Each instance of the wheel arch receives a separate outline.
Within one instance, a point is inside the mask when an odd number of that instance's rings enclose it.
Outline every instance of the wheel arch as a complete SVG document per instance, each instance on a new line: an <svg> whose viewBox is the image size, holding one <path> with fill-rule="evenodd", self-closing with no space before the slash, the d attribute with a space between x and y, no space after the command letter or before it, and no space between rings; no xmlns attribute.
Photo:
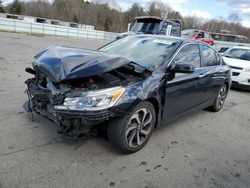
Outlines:
<svg viewBox="0 0 250 188"><path fill-rule="evenodd" d="M156 98L150 97L152 98L148 98L146 101L150 102L153 106L155 111L156 118L155 127L158 127L159 120L160 114L160 106L158 105L160 105L158 100Z"/></svg>
<svg viewBox="0 0 250 188"><path fill-rule="evenodd" d="M229 87L229 83L230 82L226 81L224 82L227 87L228 91L230 88Z"/></svg>

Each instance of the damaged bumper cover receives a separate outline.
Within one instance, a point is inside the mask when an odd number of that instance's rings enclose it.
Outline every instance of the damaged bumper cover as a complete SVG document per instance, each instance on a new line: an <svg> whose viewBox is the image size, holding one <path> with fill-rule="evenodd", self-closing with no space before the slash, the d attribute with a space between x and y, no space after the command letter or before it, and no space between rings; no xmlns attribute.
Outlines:
<svg viewBox="0 0 250 188"><path fill-rule="evenodd" d="M138 96L146 94L141 90L144 80L151 74L150 70L131 60L117 55L103 52L64 47L50 47L40 52L35 56L32 64L32 68L26 68L26 71L34 76L26 81L27 87L27 92L29 101L24 106L27 111L34 112L49 119L58 124L60 128L60 132L67 134L72 133L79 134L88 133L96 125L106 121L110 118L116 117L126 113L134 101L138 99Z"/></svg>
<svg viewBox="0 0 250 188"><path fill-rule="evenodd" d="M57 93L58 94L52 94L52 91L37 84L34 79L29 79L25 82L27 85L27 92L29 100L23 105L24 109L28 112L35 112L38 114L51 120L59 126L58 132L64 134L68 136L72 136L76 137L81 134L88 134L92 127L96 125L104 122L110 118L119 116L127 112L120 107L116 106L105 109L93 111L83 110L75 110L69 109L63 105L66 95Z"/></svg>

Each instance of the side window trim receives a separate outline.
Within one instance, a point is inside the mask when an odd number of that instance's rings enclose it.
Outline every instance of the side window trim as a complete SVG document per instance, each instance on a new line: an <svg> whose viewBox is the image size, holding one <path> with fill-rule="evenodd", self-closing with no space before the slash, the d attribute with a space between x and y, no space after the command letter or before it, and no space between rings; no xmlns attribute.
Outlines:
<svg viewBox="0 0 250 188"><path fill-rule="evenodd" d="M195 68L202 68L201 64L202 65L201 61L202 62L201 52L200 45L198 44L193 43L189 43L187 44L186 44L179 48L178 50L171 59L169 65L167 67L171 66L173 64L174 60L178 54L179 54L182 49L188 46L192 46L190 45L194 46L194 45L198 47L200 63L199 65L201 66Z"/></svg>
<svg viewBox="0 0 250 188"><path fill-rule="evenodd" d="M215 50L214 50L216 54L220 59L220 64L219 65L222 65L222 60L223 60L220 54ZM218 65L214 65L217 66L218 66Z"/></svg>
<svg viewBox="0 0 250 188"><path fill-rule="evenodd" d="M182 49L184 47L188 45L189 45L191 44L186 44L182 46L176 51L176 52L170 60L167 66L167 68L171 66L173 63L173 61L177 55Z"/></svg>
<svg viewBox="0 0 250 188"><path fill-rule="evenodd" d="M213 65L211 66L205 65L204 60L204 56L202 52L202 46L207 46L203 44L200 44L199 46L201 58L201 68L211 67L218 66L218 65ZM218 52L212 48L210 47L208 48L212 49L215 54L215 59L217 59L216 56L219 56L220 58L221 59L221 58ZM220 59L220 61L219 65L221 65L222 65L222 61Z"/></svg>
<svg viewBox="0 0 250 188"><path fill-rule="evenodd" d="M198 45L199 54L200 58L200 67L198 68L202 68L202 58L201 53L200 44L196 44Z"/></svg>

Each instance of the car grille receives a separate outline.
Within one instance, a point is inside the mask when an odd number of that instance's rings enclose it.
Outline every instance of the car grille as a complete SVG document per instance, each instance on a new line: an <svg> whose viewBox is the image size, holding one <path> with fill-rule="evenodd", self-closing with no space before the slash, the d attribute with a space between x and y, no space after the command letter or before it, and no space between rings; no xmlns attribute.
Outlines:
<svg viewBox="0 0 250 188"><path fill-rule="evenodd" d="M42 85L39 85L33 80L30 79L26 81L26 83L28 86L28 90L29 92L35 99L45 103L50 103L54 105L59 105L63 103L65 97L64 95L59 93L59 94L52 95L50 91L47 89L40 86Z"/></svg>
<svg viewBox="0 0 250 188"><path fill-rule="evenodd" d="M63 96L65 95L59 94L55 95L50 95L51 102L50 100L50 102L54 105L59 105L63 103L65 97Z"/></svg>
<svg viewBox="0 0 250 188"><path fill-rule="evenodd" d="M232 75L235 76L239 76L241 74L237 72L233 72Z"/></svg>
<svg viewBox="0 0 250 188"><path fill-rule="evenodd" d="M234 69L243 70L243 68L234 66L230 66L230 68Z"/></svg>

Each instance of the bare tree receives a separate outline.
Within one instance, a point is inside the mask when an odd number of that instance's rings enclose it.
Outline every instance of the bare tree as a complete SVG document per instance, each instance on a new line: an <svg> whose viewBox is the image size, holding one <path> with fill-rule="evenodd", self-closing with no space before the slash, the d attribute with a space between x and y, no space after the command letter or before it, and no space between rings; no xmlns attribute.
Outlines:
<svg viewBox="0 0 250 188"><path fill-rule="evenodd" d="M183 20L184 23L183 28L186 29L192 29L197 28L197 29L201 28L202 24L201 20L197 17L193 16L187 16L189 17L184 17Z"/></svg>
<svg viewBox="0 0 250 188"><path fill-rule="evenodd" d="M171 8L166 4L162 3L164 2L159 1L155 1L150 4L147 14L148 12L148 15L153 16L157 16L162 17L160 16L167 17L168 12L170 12Z"/></svg>
<svg viewBox="0 0 250 188"><path fill-rule="evenodd" d="M2 3L3 3L2 0L0 0L0 13L4 13L5 11L5 9Z"/></svg>
<svg viewBox="0 0 250 188"><path fill-rule="evenodd" d="M221 17L221 18L212 19L204 22L199 18L192 16L182 17L180 13L173 10L163 1L157 0L150 3L146 10L140 4L134 3L128 10L123 12L116 2L116 0L90 0L92 1L84 0L37 0L25 1L13 0L15 1L5 7L5 11L17 14L22 14L39 17L43 17L53 19L58 19L64 21L71 21L83 24L94 25L96 29L115 32L123 32L127 30L127 24L133 22L135 17L144 15L159 16L163 16L172 19L181 19L183 23L183 29L189 29L191 28L202 29L213 32L219 32L222 30L228 30L235 34L243 35L250 38L250 29L246 28L241 25L241 17L236 13L230 14L226 19ZM0 0L0 8L2 1Z"/></svg>

